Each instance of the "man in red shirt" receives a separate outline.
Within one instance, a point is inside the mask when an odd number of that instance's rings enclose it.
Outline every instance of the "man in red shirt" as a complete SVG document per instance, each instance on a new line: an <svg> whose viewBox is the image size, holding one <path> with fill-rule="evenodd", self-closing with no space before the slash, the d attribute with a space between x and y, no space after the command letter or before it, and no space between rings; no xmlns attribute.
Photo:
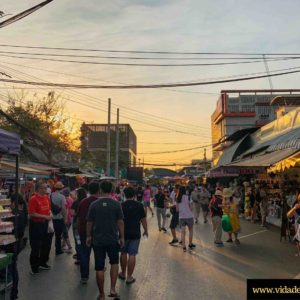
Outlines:
<svg viewBox="0 0 300 300"><path fill-rule="evenodd" d="M77 215L78 233L80 237L80 250L79 257L80 261L81 283L86 284L89 278L89 267L90 261L91 247L87 247L86 242L86 231L87 217L90 205L99 198L100 187L98 182L91 182L88 187L89 192L91 196L86 198L81 201L78 208Z"/></svg>
<svg viewBox="0 0 300 300"><path fill-rule="evenodd" d="M39 273L39 268L47 270L51 269L47 263L49 250L49 246L48 223L52 218L50 207L50 201L47 195L47 185L44 183L37 183L36 188L36 192L29 201L29 215L30 219L29 230L29 234L31 250L30 258L31 272L34 275Z"/></svg>

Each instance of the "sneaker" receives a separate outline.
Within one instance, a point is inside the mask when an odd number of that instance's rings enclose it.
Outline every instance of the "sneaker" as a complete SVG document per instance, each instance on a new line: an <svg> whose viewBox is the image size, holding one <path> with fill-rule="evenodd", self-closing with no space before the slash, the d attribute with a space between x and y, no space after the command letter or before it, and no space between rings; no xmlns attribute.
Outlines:
<svg viewBox="0 0 300 300"><path fill-rule="evenodd" d="M215 242L215 245L219 247L223 247L224 246L223 242Z"/></svg>
<svg viewBox="0 0 300 300"><path fill-rule="evenodd" d="M197 246L196 245L192 243L193 244L188 245L189 249L193 249Z"/></svg>
<svg viewBox="0 0 300 300"><path fill-rule="evenodd" d="M52 268L47 264L46 263L44 264L39 266L40 269L45 270L49 270Z"/></svg>
<svg viewBox="0 0 300 300"><path fill-rule="evenodd" d="M31 270L30 273L32 275L38 275L40 273L39 270Z"/></svg>
<svg viewBox="0 0 300 300"><path fill-rule="evenodd" d="M64 252L68 254L72 254L73 252L72 248L69 248L64 251Z"/></svg>
<svg viewBox="0 0 300 300"><path fill-rule="evenodd" d="M80 282L82 285L86 285L88 282L88 278L81 278Z"/></svg>
<svg viewBox="0 0 300 300"><path fill-rule="evenodd" d="M170 242L168 243L171 245L173 245L179 242L178 239L174 239Z"/></svg>
<svg viewBox="0 0 300 300"><path fill-rule="evenodd" d="M235 242L237 245L240 245L240 243L239 239L236 239Z"/></svg>
<svg viewBox="0 0 300 300"><path fill-rule="evenodd" d="M233 241L233 240L229 238L226 242L228 243L232 243Z"/></svg>

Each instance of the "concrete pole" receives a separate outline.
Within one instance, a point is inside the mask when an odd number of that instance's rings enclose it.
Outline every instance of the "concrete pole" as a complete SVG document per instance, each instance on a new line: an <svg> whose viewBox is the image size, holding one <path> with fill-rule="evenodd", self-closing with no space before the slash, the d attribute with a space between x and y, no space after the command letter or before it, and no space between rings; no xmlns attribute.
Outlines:
<svg viewBox="0 0 300 300"><path fill-rule="evenodd" d="M115 164L115 178L119 179L119 107L117 110L117 115L116 132L116 143Z"/></svg>
<svg viewBox="0 0 300 300"><path fill-rule="evenodd" d="M107 176L110 176L110 165L111 147L110 143L111 125L111 100L109 97L108 102L108 116L107 133L107 161L106 172Z"/></svg>

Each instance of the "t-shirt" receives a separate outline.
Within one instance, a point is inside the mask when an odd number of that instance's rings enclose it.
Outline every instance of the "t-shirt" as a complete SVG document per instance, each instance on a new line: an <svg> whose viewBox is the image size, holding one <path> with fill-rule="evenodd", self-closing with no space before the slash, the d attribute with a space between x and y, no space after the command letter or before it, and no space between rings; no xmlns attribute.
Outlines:
<svg viewBox="0 0 300 300"><path fill-rule="evenodd" d="M183 195L180 203L177 203L178 210L179 214L179 219L186 219L193 218L193 214L190 208L190 204L189 197L187 195Z"/></svg>
<svg viewBox="0 0 300 300"><path fill-rule="evenodd" d="M211 201L210 204L211 217L216 217L214 216L222 217L223 213L222 206L221 208L222 202L222 198L220 197L216 197L214 196Z"/></svg>
<svg viewBox="0 0 300 300"><path fill-rule="evenodd" d="M173 205L171 206L176 205L176 192L173 190L170 195L171 203L169 204Z"/></svg>
<svg viewBox="0 0 300 300"><path fill-rule="evenodd" d="M59 207L62 208L62 207L66 207L66 201L65 196L60 193L56 191L52 193L50 198L53 203L54 204ZM53 216L53 220L63 219L63 216L61 212Z"/></svg>
<svg viewBox="0 0 300 300"><path fill-rule="evenodd" d="M90 205L99 198L94 196L90 196L80 201L77 212L77 226L79 235L86 236L86 229L87 217Z"/></svg>
<svg viewBox="0 0 300 300"><path fill-rule="evenodd" d="M123 203L122 204L122 208L124 216L124 220L125 230L124 228L125 236L125 240L133 240L140 239L141 237L140 224L142 219L146 217L144 208L142 204L141 203L134 200L128 200Z"/></svg>
<svg viewBox="0 0 300 300"><path fill-rule="evenodd" d="M165 208L165 199L166 199L164 194L160 193L156 195L155 194L156 206L156 207L161 208Z"/></svg>
<svg viewBox="0 0 300 300"><path fill-rule="evenodd" d="M149 189L145 189L143 193L143 200L146 202L150 202L151 196L151 190Z"/></svg>
<svg viewBox="0 0 300 300"><path fill-rule="evenodd" d="M43 195L43 196L36 194L34 194L29 201L29 205L28 208L29 214L33 214L35 213L48 216L50 215L50 201L47 195ZM45 219L41 218L31 218L32 221L37 222L45 222Z"/></svg>
<svg viewBox="0 0 300 300"><path fill-rule="evenodd" d="M99 247L112 245L118 243L119 239L118 228L117 224L118 220L124 219L122 209L120 203L110 198L99 198L99 200L91 204L89 210L88 214L87 221L93 223L93 245Z"/></svg>

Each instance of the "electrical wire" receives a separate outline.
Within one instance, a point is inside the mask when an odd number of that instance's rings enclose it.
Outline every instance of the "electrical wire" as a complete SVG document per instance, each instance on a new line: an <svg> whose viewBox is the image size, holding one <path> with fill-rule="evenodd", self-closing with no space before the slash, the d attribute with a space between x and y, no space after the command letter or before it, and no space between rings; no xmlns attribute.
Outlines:
<svg viewBox="0 0 300 300"><path fill-rule="evenodd" d="M20 59L37 60L57 62L72 63L82 64L101 65L121 66L146 67L186 67L213 66L236 65L246 64L261 63L265 61L263 59L250 61L227 62L215 63L190 63L182 64L184 63L178 64L162 64L130 63L108 62L89 61L75 60L58 59L54 58L36 57L29 57L25 56L1 54L1 57L7 57ZM291 57L293 58L273 59L268 59L268 61L278 61L295 60L300 59L300 57Z"/></svg>
<svg viewBox="0 0 300 300"><path fill-rule="evenodd" d="M257 76L242 77L233 79L209 81L198 82L178 83L153 84L128 85L124 86L112 85L103 85L81 84L57 83L41 82L37 82L21 80L7 79L0 78L0 81L8 83L22 84L31 85L41 86L56 87L73 88L84 89L152 89L168 87L180 87L193 86L208 85L224 83L235 82L246 81L265 78L272 77L281 76L299 73L300 70L296 70L292 71L288 71L279 73L272 74L268 74ZM300 67L290 68L291 69L299 69Z"/></svg>
<svg viewBox="0 0 300 300"><path fill-rule="evenodd" d="M151 51L129 50L123 50L101 49L87 49L79 48L57 47L35 46L22 45L0 44L0 47L18 48L35 49L53 50L74 51L96 52L100 52L123 53L130 53L153 54L171 54L194 55L234 55L249 56L258 55L275 56L279 55L283 56L292 55L300 55L300 53L274 53L252 52L254 53L248 52L245 53L241 52L191 52L169 51Z"/></svg>
<svg viewBox="0 0 300 300"><path fill-rule="evenodd" d="M195 128L207 129L210 130L210 128L206 127L199 126L194 124L190 124L174 120L171 120L165 117L159 116L129 108L125 106L113 104L113 106L124 108L126 110L132 112L136 112L142 115L143 120L145 119L145 115L150 116L151 119L155 119L162 123L162 122L168 124L170 127L170 124L177 126L175 127L181 126L179 127L187 128L190 130L195 130ZM81 92L74 92L74 93L93 99L97 100L96 101L90 100L93 102L98 105L100 101L106 104L107 104L107 101L80 93ZM36 79L39 79L35 77L27 74L28 73L21 72L9 67L6 67L8 70L21 73L28 77ZM178 125L178 124L182 124L183 125Z"/></svg>

